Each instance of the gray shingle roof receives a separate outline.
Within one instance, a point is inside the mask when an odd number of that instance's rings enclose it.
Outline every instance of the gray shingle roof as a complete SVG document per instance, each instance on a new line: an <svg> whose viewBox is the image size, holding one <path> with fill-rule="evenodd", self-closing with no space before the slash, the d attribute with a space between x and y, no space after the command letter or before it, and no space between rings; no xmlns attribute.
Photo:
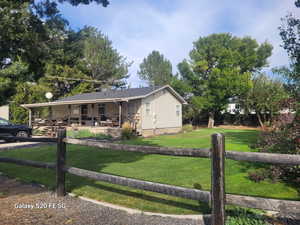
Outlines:
<svg viewBox="0 0 300 225"><path fill-rule="evenodd" d="M86 100L105 99L124 98L134 97L143 96L148 94L162 87L158 86L154 86L156 87L147 87L137 88L133 88L118 90L109 90L100 92L96 92L80 94L63 98L56 101L55 102L67 101Z"/></svg>

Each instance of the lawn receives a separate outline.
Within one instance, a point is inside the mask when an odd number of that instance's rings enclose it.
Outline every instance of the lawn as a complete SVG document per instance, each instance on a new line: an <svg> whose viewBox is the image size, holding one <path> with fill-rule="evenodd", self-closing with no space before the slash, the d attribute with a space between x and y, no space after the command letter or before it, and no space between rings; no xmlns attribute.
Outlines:
<svg viewBox="0 0 300 225"><path fill-rule="evenodd" d="M151 181L186 187L193 187L201 185L202 189L210 190L210 159L183 157L177 157L157 155L147 155L140 153L101 150L97 148L67 145L67 164L73 166L85 169ZM208 205L196 201L183 199L156 193L129 188L86 179L70 175L67 175L67 191L95 199L129 207L136 208L147 211L180 214L190 214L209 213ZM206 148L210 147L210 134L217 132L221 132L225 134L226 140L226 149L238 151L252 151L249 146L254 143L259 131L251 130L209 129L201 129L196 131L174 135L168 135L149 138L140 138L124 142L130 144L145 145L202 148ZM300 200L300 198L297 192L294 188L281 183L273 183L266 181L258 183L250 181L247 177L247 172L263 165L258 164L226 160L226 193L232 193L277 198ZM50 170L31 168L0 163L0 171L11 176L30 182L32 181L44 184L50 188L54 188L55 182L55 172ZM39 161L52 162L55 160L56 152L56 146L43 146L36 148L15 150L8 152L1 152L0 156L12 157Z"/></svg>

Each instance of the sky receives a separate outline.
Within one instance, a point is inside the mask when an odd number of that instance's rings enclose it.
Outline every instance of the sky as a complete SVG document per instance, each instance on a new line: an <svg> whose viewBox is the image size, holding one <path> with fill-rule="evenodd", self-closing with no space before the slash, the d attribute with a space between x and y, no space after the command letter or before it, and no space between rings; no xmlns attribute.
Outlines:
<svg viewBox="0 0 300 225"><path fill-rule="evenodd" d="M215 33L228 32L238 37L249 36L256 39L260 43L267 41L273 45L273 53L269 60L269 67L265 69L270 72L270 68L279 66L288 65L288 58L286 52L280 47L281 43L278 28L281 23L280 18L284 17L288 13L292 13L297 16L300 15L300 9L295 7L293 0L189 0L110 0L110 4L105 8L94 3L87 5L72 6L68 3L64 3L59 5L62 14L70 23L71 28L77 30L86 25L96 27L109 37L113 44L120 54L124 56L133 63L129 70L130 76L128 82L131 87L137 87L146 84L138 78L137 71L142 60L153 50L157 50L173 63L173 73L177 72L177 64L183 60L189 58L189 53L193 47L193 42L202 37Z"/></svg>

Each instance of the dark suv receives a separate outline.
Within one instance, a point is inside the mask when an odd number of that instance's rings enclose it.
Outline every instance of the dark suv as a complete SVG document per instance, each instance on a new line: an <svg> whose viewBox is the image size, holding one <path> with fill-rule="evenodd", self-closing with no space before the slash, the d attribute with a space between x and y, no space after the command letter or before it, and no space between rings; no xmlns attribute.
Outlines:
<svg viewBox="0 0 300 225"><path fill-rule="evenodd" d="M30 137L32 134L32 129L25 125L17 125L12 123L7 120L0 117L0 140L2 136L7 137L7 136L22 137Z"/></svg>

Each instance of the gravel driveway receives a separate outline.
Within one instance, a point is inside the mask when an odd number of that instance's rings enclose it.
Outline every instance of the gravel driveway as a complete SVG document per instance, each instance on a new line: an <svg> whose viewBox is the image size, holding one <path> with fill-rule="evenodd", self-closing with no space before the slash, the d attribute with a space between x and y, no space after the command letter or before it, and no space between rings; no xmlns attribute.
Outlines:
<svg viewBox="0 0 300 225"><path fill-rule="evenodd" d="M34 142L20 142L6 143L5 141L1 140L0 141L0 151L12 150L15 149L24 148L35 147L45 145L54 144L56 143Z"/></svg>
<svg viewBox="0 0 300 225"><path fill-rule="evenodd" d="M204 224L200 221L189 219L181 219L168 217L152 216L140 214L130 214L124 211L102 206L73 197L67 196L63 198L56 198L54 194L44 188L42 188L37 185L25 184L15 180L16 179L10 179L4 176L0 176L0 203L1 209L0 211L1 225L51 225L69 224L80 225L142 225L146 224L151 225L199 225Z"/></svg>

